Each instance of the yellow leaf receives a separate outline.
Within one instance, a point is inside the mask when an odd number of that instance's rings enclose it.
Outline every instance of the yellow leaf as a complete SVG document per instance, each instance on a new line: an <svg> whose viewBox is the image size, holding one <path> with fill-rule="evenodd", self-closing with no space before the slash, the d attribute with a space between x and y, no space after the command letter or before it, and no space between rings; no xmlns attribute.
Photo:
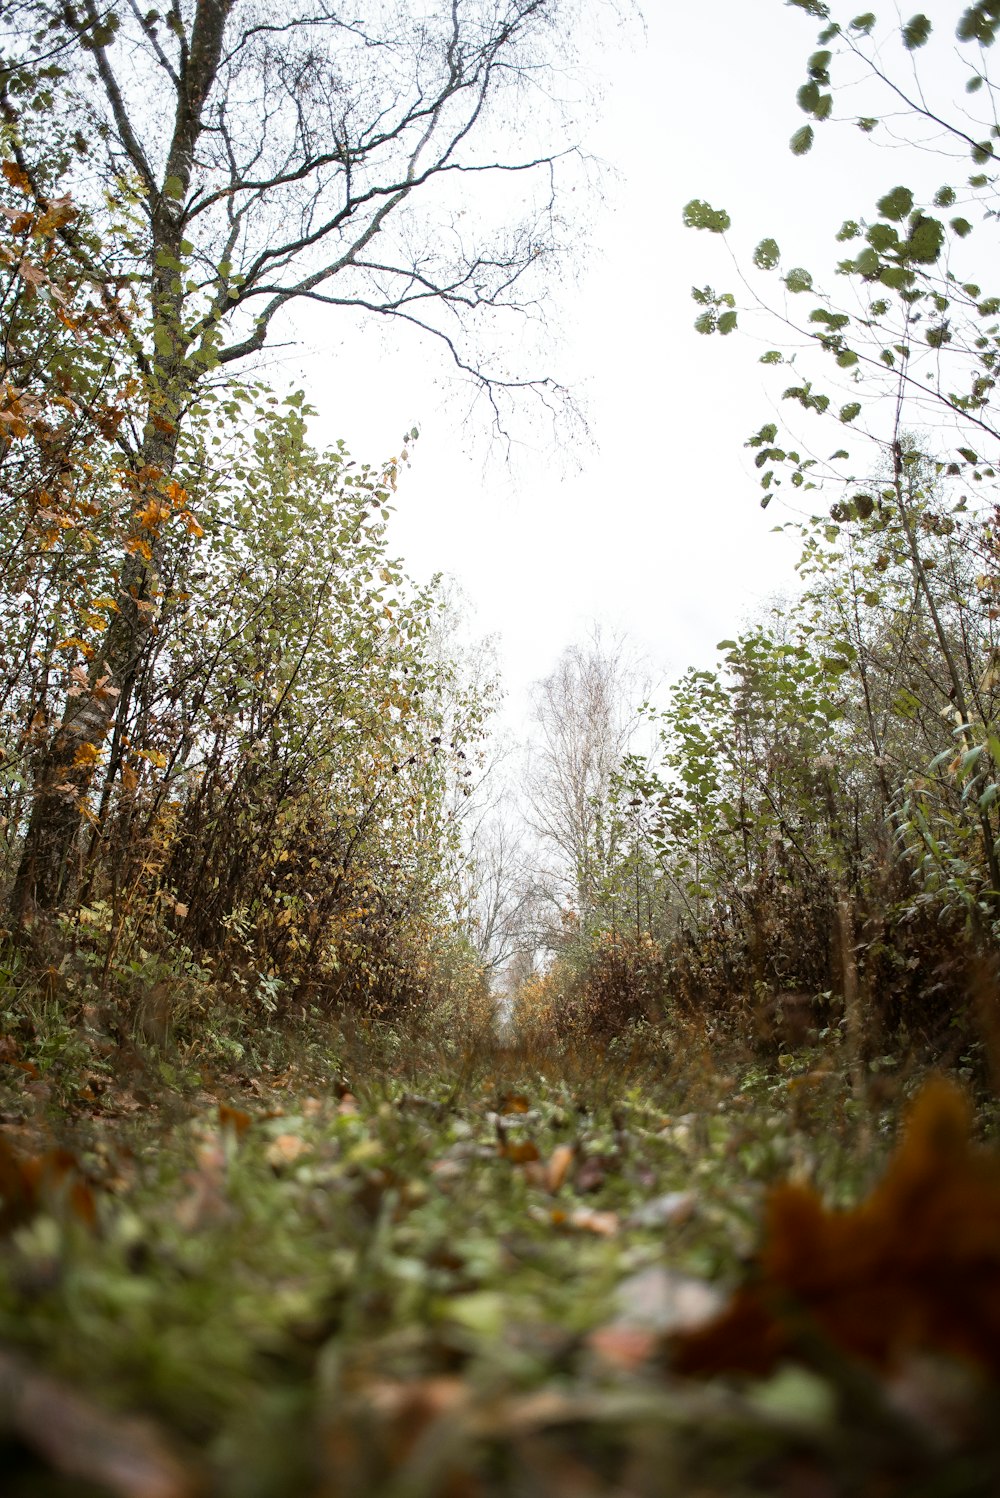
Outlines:
<svg viewBox="0 0 1000 1498"><path fill-rule="evenodd" d="M30 179L15 161L7 159L0 163L0 169L9 184L27 194L32 192Z"/></svg>

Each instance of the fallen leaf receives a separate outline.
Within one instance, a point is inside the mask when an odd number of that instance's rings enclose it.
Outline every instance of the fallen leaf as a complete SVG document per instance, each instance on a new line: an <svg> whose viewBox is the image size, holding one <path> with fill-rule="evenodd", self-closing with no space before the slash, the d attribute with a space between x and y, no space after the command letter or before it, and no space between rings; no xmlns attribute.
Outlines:
<svg viewBox="0 0 1000 1498"><path fill-rule="evenodd" d="M688 1221L695 1211L697 1200L693 1192L680 1191L666 1193L651 1199L632 1212L627 1220L627 1226L651 1228L670 1225L680 1225Z"/></svg>
<svg viewBox="0 0 1000 1498"><path fill-rule="evenodd" d="M243 1110L220 1103L218 1111L220 1126L224 1129L228 1128L238 1137L242 1137L249 1128L253 1120L251 1115Z"/></svg>
<svg viewBox="0 0 1000 1498"><path fill-rule="evenodd" d="M75 1157L67 1150L53 1149L40 1155L19 1157L0 1134L0 1233L11 1231L44 1209L58 1215L66 1215L92 1228L96 1222L96 1205L93 1192Z"/></svg>
<svg viewBox="0 0 1000 1498"><path fill-rule="evenodd" d="M502 1095L497 1105L497 1112L502 1115L507 1114L523 1114L531 1111L531 1103L526 1095L518 1093L509 1093Z"/></svg>
<svg viewBox="0 0 1000 1498"><path fill-rule="evenodd" d="M301 1137L292 1133L284 1133L277 1136L268 1147L266 1154L266 1159L271 1166L276 1169L293 1164L307 1151L308 1147Z"/></svg>
<svg viewBox="0 0 1000 1498"><path fill-rule="evenodd" d="M703 1327L720 1313L723 1303L722 1293L708 1282L655 1265L629 1276L619 1284L615 1296L616 1315L614 1324L640 1326L664 1334L671 1334Z"/></svg>
<svg viewBox="0 0 1000 1498"><path fill-rule="evenodd" d="M556 1147L546 1166L545 1175L545 1185L550 1194L556 1194L565 1182L570 1169L576 1156L576 1150L574 1146L567 1144L563 1144Z"/></svg>
<svg viewBox="0 0 1000 1498"><path fill-rule="evenodd" d="M633 1371L651 1358L661 1344L661 1340L655 1331L645 1328L612 1323L606 1326L597 1328L588 1335L586 1342L602 1361L615 1368L625 1371Z"/></svg>
<svg viewBox="0 0 1000 1498"><path fill-rule="evenodd" d="M503 1138L498 1146L500 1155L514 1164L524 1164L537 1162L540 1158L537 1146L530 1140L511 1141Z"/></svg>
<svg viewBox="0 0 1000 1498"><path fill-rule="evenodd" d="M954 1085L940 1080L926 1085L913 1107L903 1138L879 1185L852 1211L829 1211L812 1188L792 1185L779 1186L768 1198L762 1243L751 1275L716 1321L676 1339L673 1362L678 1372L705 1374L728 1371L765 1374L784 1360L804 1357L817 1340L891 1373L916 1355L945 1355L1000 1375L1000 1157L970 1143L971 1110Z"/></svg>
<svg viewBox="0 0 1000 1498"><path fill-rule="evenodd" d="M219 1136L212 1134L196 1151L197 1169L186 1173L183 1179L189 1189L187 1195L179 1202L175 1212L176 1222L187 1231L193 1231L207 1225L225 1221L232 1211L225 1190L228 1166L227 1152Z"/></svg>
<svg viewBox="0 0 1000 1498"><path fill-rule="evenodd" d="M617 1234L619 1227L619 1217L614 1211L601 1211L582 1207L574 1210L566 1217L567 1225L579 1231L585 1231L601 1237L612 1237Z"/></svg>

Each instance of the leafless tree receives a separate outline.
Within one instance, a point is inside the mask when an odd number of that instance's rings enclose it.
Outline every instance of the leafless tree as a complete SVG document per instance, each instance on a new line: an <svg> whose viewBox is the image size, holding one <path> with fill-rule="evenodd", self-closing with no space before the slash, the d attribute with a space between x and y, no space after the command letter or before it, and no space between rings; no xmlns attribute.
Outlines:
<svg viewBox="0 0 1000 1498"><path fill-rule="evenodd" d="M523 820L508 793L487 810L469 831L465 865L464 890L465 916L468 932L491 979L497 980L520 948L535 949L538 909L543 893L534 865L535 861L526 840Z"/></svg>
<svg viewBox="0 0 1000 1498"><path fill-rule="evenodd" d="M609 800L613 774L619 768L637 724L636 707L643 693L638 672L621 639L607 644L596 628L586 644L569 646L552 673L536 685L532 702L536 734L529 748L526 781L527 819L545 859L550 904L572 907L585 929L597 907L601 884L609 870L616 850Z"/></svg>

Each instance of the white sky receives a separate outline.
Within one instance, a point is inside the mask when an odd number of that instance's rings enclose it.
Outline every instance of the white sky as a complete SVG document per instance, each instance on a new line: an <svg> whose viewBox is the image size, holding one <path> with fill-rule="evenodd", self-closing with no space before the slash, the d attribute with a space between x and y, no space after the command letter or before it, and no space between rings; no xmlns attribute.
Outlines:
<svg viewBox="0 0 1000 1498"><path fill-rule="evenodd" d="M819 127L813 153L797 160L787 149L788 138L806 119L794 102L820 23L776 0L720 0L710 8L648 0L647 40L601 56L605 103L583 143L618 171L596 213L594 243L580 248L584 274L562 306L569 337L554 364L587 405L594 442L575 474L548 453L520 455L515 472L483 459L482 444L458 423L455 390L427 349L402 337L389 354L378 329L361 335L330 318L286 365L320 411L319 437L343 437L356 459L375 461L398 450L400 433L416 424L422 433L400 487L390 541L420 580L439 569L455 577L473 607L476 633L498 633L510 722L523 715L527 689L595 619L627 634L661 676L711 662L716 642L734 631L773 591L793 588L796 546L772 528L790 514L777 501L764 513L746 438L774 413L781 387L757 361L766 343L738 332L725 339L695 334L692 284L738 289L721 240L683 228L681 207L694 196L728 209L734 222L730 240L744 264L766 233L778 239L786 265L804 264L830 281L841 220L869 213L882 192L919 174L911 150L903 161L873 148L852 125ZM923 9L949 33L958 15L954 0L924 0ZM932 188L965 172L934 162Z"/></svg>

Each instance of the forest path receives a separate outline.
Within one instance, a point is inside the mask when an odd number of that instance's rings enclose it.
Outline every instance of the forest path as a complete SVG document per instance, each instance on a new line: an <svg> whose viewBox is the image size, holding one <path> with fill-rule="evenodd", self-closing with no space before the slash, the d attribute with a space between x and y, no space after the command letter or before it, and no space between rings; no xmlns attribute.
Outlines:
<svg viewBox="0 0 1000 1498"><path fill-rule="evenodd" d="M331 1054L302 1067L202 1083L186 1095L139 1098L142 1087L90 1099L74 1125L74 1156L28 1155L29 1132L0 1161L7 1230L0 1260L0 1423L5 1495L119 1494L124 1498L187 1498L199 1493L267 1498L553 1498L757 1495L912 1494L930 1466L943 1482L960 1456L967 1485L933 1491L994 1494L1000 1466L995 1440L984 1445L971 1390L948 1384L965 1420L960 1438L935 1379L924 1379L919 1421L892 1405L879 1381L840 1355L821 1372L791 1363L750 1383L678 1378L668 1371L671 1334L714 1317L758 1240L765 1189L791 1174L811 1178L837 1200L855 1199L872 1179L874 1163L853 1157L837 1077L756 1069L727 1087L703 1059L682 1077L580 1064L546 1073L517 1046L484 1056L374 1064Z"/></svg>

